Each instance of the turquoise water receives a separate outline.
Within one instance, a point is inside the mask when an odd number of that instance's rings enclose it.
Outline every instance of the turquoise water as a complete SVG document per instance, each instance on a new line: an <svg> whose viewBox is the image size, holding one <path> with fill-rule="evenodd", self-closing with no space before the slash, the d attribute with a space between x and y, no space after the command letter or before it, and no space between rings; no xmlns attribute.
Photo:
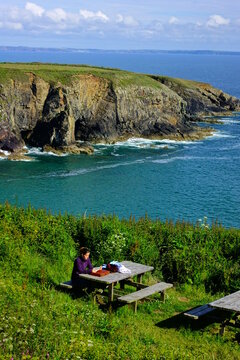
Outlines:
<svg viewBox="0 0 240 360"><path fill-rule="evenodd" d="M43 207L56 212L79 214L116 214L123 218L134 214L137 218L146 214L153 218L196 221L206 215L209 222L217 220L226 226L240 227L239 211L240 207L240 192L239 188L240 172L240 113L234 116L223 118L223 124L214 126L216 132L214 136L203 141L193 142L155 141L136 139L113 145L96 145L94 156L65 156L59 157L48 154L43 154L37 149L31 149L32 162L12 162L0 159L0 202L7 200L11 203L25 206L29 203L38 208ZM230 93L239 96L240 92L240 65L239 56L219 55L214 71L213 60L217 55L205 55L204 60L196 55L186 55L179 60L179 56L168 63L168 73L161 71L163 65L158 65L150 58L138 56L138 71L155 72L176 76L208 81ZM164 54L163 64L167 70L167 61ZM123 67L127 67L128 58L124 58ZM111 55L106 57L104 65L111 60ZM187 69L186 62L193 65L191 69ZM232 77L226 77L225 70ZM129 68L133 65L129 59ZM204 66L205 72L200 71Z"/></svg>

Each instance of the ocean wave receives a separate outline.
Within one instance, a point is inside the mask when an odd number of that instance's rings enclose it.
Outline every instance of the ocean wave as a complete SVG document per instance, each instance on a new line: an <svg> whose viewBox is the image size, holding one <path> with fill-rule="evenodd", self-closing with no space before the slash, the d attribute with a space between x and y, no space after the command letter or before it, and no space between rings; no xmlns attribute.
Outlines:
<svg viewBox="0 0 240 360"><path fill-rule="evenodd" d="M109 148L110 147L115 148L113 149L130 148L159 149L163 149L167 148L169 149L173 149L176 147L172 145L179 144L184 144L193 143L191 142L184 141L166 140L168 139L162 140L154 140L142 138L131 138L125 141L119 141L113 144L98 144L96 145L96 149L100 150L104 150Z"/></svg>
<svg viewBox="0 0 240 360"><path fill-rule="evenodd" d="M222 124L226 125L231 124L240 124L240 120L238 118L238 120L231 118L225 118L220 120Z"/></svg>
<svg viewBox="0 0 240 360"><path fill-rule="evenodd" d="M150 148L148 147L165 148L166 144L168 145L177 144L191 144L195 142L191 141L180 141L168 139L157 140L141 138L131 138L127 140L122 142L117 142L114 144L118 146L135 147L139 148L145 147ZM169 145L168 148L170 148ZM174 148L176 147L171 147Z"/></svg>
<svg viewBox="0 0 240 360"><path fill-rule="evenodd" d="M88 168L79 169L66 172L58 172L47 174L46 177L69 177L83 175L89 173L105 170L110 169L117 168L123 166L128 166L136 164L143 163L147 160L145 159L139 159L139 160L128 162L124 162L116 164L111 164L99 166Z"/></svg>
<svg viewBox="0 0 240 360"><path fill-rule="evenodd" d="M33 158L29 159L8 159L8 160L16 162L33 162L37 161Z"/></svg>
<svg viewBox="0 0 240 360"><path fill-rule="evenodd" d="M150 162L155 163L163 164L170 163L175 161L179 161L198 160L208 161L209 160L217 160L226 161L233 158L231 158L226 156L215 157L197 156L177 156L173 157L167 157L159 159L153 160Z"/></svg>
<svg viewBox="0 0 240 360"><path fill-rule="evenodd" d="M5 150L0 150L0 152L7 156L10 155L10 152Z"/></svg>
<svg viewBox="0 0 240 360"><path fill-rule="evenodd" d="M38 156L41 155L39 156L47 155L59 157L70 155L67 153L61 154L57 154L53 152L49 151L43 151L42 148L38 147L29 147L27 148L26 148L28 152L26 153L29 155L34 155Z"/></svg>
<svg viewBox="0 0 240 360"><path fill-rule="evenodd" d="M213 132L213 134L205 139L207 140L211 140L225 138L235 138L237 137L232 135L225 133L227 132L219 131L215 131L217 132Z"/></svg>

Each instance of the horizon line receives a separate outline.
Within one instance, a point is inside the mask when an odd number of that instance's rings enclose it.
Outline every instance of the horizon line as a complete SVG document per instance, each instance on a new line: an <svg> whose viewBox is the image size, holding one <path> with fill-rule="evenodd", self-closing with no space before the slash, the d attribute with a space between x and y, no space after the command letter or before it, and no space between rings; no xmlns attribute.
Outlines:
<svg viewBox="0 0 240 360"><path fill-rule="evenodd" d="M240 50L220 50L198 49L145 49L112 49L90 48L71 48L65 47L61 48L57 47L26 46L20 45L16 46L10 45L0 45L0 50L6 50L10 49L23 50L25 51L30 50L37 50L42 51L40 50L65 51L71 51L76 52L87 51L91 52L92 51L115 52L163 52L194 53L223 53L236 54L240 54Z"/></svg>

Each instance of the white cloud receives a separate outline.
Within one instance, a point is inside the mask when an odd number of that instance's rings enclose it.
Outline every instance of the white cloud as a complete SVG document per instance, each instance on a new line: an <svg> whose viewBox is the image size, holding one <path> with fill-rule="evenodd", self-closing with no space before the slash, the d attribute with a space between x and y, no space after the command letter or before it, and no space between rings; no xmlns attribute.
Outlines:
<svg viewBox="0 0 240 360"><path fill-rule="evenodd" d="M207 26L210 27L216 27L214 28L224 25L228 25L230 22L230 20L219 15L212 15L207 22Z"/></svg>
<svg viewBox="0 0 240 360"><path fill-rule="evenodd" d="M36 4L31 2L27 2L25 6L25 9L30 12L35 16L41 17L45 11L42 7Z"/></svg>
<svg viewBox="0 0 240 360"><path fill-rule="evenodd" d="M95 12L90 11L86 10L80 10L80 14L84 19L91 20L100 20L104 22L108 22L109 20L109 18L102 12L101 11Z"/></svg>
<svg viewBox="0 0 240 360"><path fill-rule="evenodd" d="M131 16L124 16L120 14L118 14L117 17L116 22L120 24L120 23L125 25L126 26L135 27L133 26L138 26L138 22Z"/></svg>
<svg viewBox="0 0 240 360"><path fill-rule="evenodd" d="M178 18L174 16L172 16L169 20L169 24L172 25L179 24L179 22L180 22Z"/></svg>
<svg viewBox="0 0 240 360"><path fill-rule="evenodd" d="M55 9L46 12L46 16L52 20L53 21L57 23L64 21L67 19L67 14L63 9L59 8L55 8Z"/></svg>
<svg viewBox="0 0 240 360"><path fill-rule="evenodd" d="M21 30L23 29L23 25L19 22L12 22L6 21L8 22L0 22L0 28L3 28L13 30Z"/></svg>

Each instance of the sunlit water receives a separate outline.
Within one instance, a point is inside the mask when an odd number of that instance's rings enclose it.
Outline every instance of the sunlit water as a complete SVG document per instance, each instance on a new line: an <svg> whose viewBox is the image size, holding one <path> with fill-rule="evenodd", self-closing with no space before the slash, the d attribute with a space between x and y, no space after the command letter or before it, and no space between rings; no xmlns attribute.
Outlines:
<svg viewBox="0 0 240 360"><path fill-rule="evenodd" d="M216 132L214 136L203 141L192 142L158 141L150 141L142 139L132 139L126 142L113 145L96 145L94 156L74 155L61 157L41 153L39 149L30 149L34 162L13 162L0 159L0 202L7 200L11 203L25 206L29 203L38 208L43 207L56 212L79 214L116 214L123 218L133 215L137 218L147 214L152 218L195 221L206 216L209 222L217 220L226 226L240 227L239 211L240 207L240 192L239 188L240 172L240 113L234 116L223 118L223 125L214 125ZM240 96L240 56L192 55L170 55L158 55L158 63L152 55L138 55L138 61L135 65L136 71L156 73L195 79L209 82L236 96ZM117 59L108 54L101 63L94 64L126 68L133 70L134 66L131 55L127 54ZM75 57L67 61L74 63L92 62L83 60L79 54L78 62ZM61 59L51 58L56 62L67 62ZM37 60L28 54L28 61ZM2 61L13 60L5 56ZM42 61L52 61L49 59L37 58ZM27 61L23 56L22 61Z"/></svg>

